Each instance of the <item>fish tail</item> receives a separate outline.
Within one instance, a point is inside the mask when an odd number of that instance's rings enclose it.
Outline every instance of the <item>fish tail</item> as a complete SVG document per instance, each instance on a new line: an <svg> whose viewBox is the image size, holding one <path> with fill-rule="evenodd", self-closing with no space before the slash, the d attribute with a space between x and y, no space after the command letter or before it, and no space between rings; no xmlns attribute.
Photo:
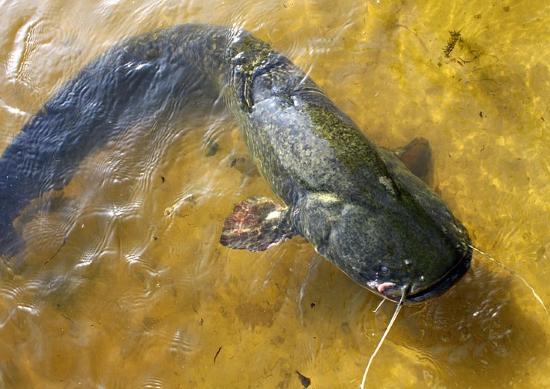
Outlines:
<svg viewBox="0 0 550 389"><path fill-rule="evenodd" d="M130 38L117 45L88 65L49 99L43 107L23 128L13 141L4 151L0 159L0 252L10 254L22 247L21 241L13 227L13 221L32 200L49 191L62 189L70 180L82 161L93 152L115 137L139 123L154 120L164 114L171 115L173 111L194 110L199 97L209 97L201 100L203 104L219 97L219 83L228 68L224 63L225 45L231 38L230 30L217 27L194 25L183 25Z"/></svg>

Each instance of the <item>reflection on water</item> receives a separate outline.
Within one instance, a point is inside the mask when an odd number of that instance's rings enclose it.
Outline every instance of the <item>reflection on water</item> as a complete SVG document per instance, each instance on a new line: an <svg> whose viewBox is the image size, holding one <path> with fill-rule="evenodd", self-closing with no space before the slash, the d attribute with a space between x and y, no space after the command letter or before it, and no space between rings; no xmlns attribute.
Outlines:
<svg viewBox="0 0 550 389"><path fill-rule="evenodd" d="M302 387L298 372L311 379L311 388L358 386L363 369L393 311L389 304L373 315L378 300L316 255L308 244L298 237L263 253L234 252L218 245L222 222L236 202L253 195L271 196L267 184L246 164L246 150L234 123L221 111L195 121L174 118L154 123L142 122L87 160L67 188L32 203L18 221L28 243L24 263L14 272L2 263L0 291L0 382L7 387L103 386L108 387ZM549 275L550 229L547 222L550 176L548 119L550 49L542 38L549 35L550 8L542 1L508 3L462 2L424 4L305 1L170 1L137 3L130 1L77 2L20 0L3 5L0 47L0 142L3 148L58 87L104 50L125 36L189 21L242 26L269 42L306 70L378 144L394 148L419 135L430 140L435 156L436 189L468 227L475 243L527 280L545 302L550 301ZM549 387L548 316L519 278L477 254L471 272L448 294L420 306L405 308L371 369L369 384L379 387ZM446 57L449 31L459 31L461 38ZM203 135L219 143L219 152L209 156Z"/></svg>

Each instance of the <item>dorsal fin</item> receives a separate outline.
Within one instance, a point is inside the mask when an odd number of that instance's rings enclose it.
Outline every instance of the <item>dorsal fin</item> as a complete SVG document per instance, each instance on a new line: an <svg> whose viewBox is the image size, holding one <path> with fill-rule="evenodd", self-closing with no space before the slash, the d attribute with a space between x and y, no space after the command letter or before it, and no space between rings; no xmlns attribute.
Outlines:
<svg viewBox="0 0 550 389"><path fill-rule="evenodd" d="M414 139L406 145L394 151L397 156L410 171L429 185L432 183L432 154L429 142L424 138L419 137Z"/></svg>

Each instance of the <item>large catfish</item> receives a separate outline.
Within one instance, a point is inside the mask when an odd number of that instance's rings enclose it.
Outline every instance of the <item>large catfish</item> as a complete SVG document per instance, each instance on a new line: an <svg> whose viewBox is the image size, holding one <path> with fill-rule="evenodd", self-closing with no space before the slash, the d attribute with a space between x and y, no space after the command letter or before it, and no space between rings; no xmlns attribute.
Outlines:
<svg viewBox="0 0 550 389"><path fill-rule="evenodd" d="M83 159L132 124L164 110L179 110L194 102L193 94L203 89L215 90L212 96L221 95L238 122L253 159L278 199L254 198L242 201L225 221L221 241L225 246L256 251L263 250L295 235L302 235L322 255L362 286L392 301L416 302L441 294L453 285L469 268L472 254L467 231L422 179L426 177L429 147L425 141L419 140L396 152L378 148L358 128L348 116L339 110L311 79L288 59L246 31L216 26L189 24L149 33L128 39L109 50L62 87L26 125L4 152L0 161L0 250L7 256L21 252L23 241L13 227L13 221L30 201L43 193L64 187Z"/></svg>

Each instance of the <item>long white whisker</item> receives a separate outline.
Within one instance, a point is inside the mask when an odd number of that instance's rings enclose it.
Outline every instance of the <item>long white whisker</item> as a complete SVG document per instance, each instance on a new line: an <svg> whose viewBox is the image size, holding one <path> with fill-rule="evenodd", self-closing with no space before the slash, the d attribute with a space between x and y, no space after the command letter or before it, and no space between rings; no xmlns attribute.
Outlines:
<svg viewBox="0 0 550 389"><path fill-rule="evenodd" d="M546 305L542 299L535 290L528 282L527 280L512 269L509 268L493 257L489 254L477 248L472 245L468 245L470 248L486 257L491 261L495 263L519 279L531 292L534 297L540 304L544 310L547 315L549 315Z"/></svg>
<svg viewBox="0 0 550 389"><path fill-rule="evenodd" d="M383 298L378 305L372 312L375 313L379 312L378 311L386 300L387 299Z"/></svg>
<svg viewBox="0 0 550 389"><path fill-rule="evenodd" d="M400 300L392 317L388 325L377 346L369 359L368 363L363 374L362 381L359 389L364 389L365 387L368 372L373 361L394 323L402 307L406 292L408 288L406 286L402 291L402 295Z"/></svg>

